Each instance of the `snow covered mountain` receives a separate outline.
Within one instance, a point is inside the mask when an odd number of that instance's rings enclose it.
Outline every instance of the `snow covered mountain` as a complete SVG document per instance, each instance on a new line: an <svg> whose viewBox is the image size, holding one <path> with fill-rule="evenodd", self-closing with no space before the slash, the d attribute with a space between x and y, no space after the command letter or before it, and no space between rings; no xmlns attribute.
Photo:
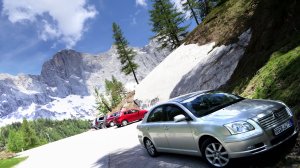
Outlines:
<svg viewBox="0 0 300 168"><path fill-rule="evenodd" d="M132 88L135 83L133 76L126 76L120 72L121 65L117 58L118 57L116 49L113 45L109 51L96 55L77 52L73 50L63 50L54 55L53 58L44 63L40 75L22 75L14 76L6 74L0 74L0 126L19 121L24 117L28 119L45 118L57 119L72 118L93 118L95 113L93 91L95 87L100 89L100 91L104 91L104 79L111 79L112 74L119 80L123 82L127 88ZM137 78L141 80L157 65L169 54L169 50L157 50L158 44L151 40L149 44L142 48L134 48L137 54L135 61L139 66L137 70Z"/></svg>

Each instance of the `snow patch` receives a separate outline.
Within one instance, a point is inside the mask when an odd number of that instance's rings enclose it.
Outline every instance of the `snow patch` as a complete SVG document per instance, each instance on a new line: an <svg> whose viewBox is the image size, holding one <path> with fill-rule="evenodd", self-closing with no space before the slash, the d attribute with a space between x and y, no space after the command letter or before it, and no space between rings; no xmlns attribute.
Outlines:
<svg viewBox="0 0 300 168"><path fill-rule="evenodd" d="M211 51L215 43L215 42L200 46L196 44L182 45L173 52L163 61L151 72L149 74L136 88L135 93L135 99L144 101L148 101L156 98L160 101L164 101L169 99L169 96L176 84L181 80L182 76L189 72L190 70L200 62L205 61L209 56L208 52Z"/></svg>
<svg viewBox="0 0 300 168"><path fill-rule="evenodd" d="M59 120L68 119L92 119L96 116L95 103L95 97L91 96L70 95L65 98L51 97L53 101L45 105L38 105L34 103L26 107L20 107L14 112L1 118L0 123L0 127L15 122L22 122L24 117L29 120L32 120L38 118L46 118Z"/></svg>
<svg viewBox="0 0 300 168"><path fill-rule="evenodd" d="M211 43L200 46L196 44L182 45L174 51L160 64L141 81L139 85L136 86L135 95L135 100L141 104L145 106L145 102L150 102L150 104L166 101L171 97L180 95L199 90L203 90L216 89L227 82L230 78L236 67L241 57L244 55L245 49L251 38L251 31L250 29L240 35L238 42L226 46L222 45L218 47L214 47L215 43Z"/></svg>

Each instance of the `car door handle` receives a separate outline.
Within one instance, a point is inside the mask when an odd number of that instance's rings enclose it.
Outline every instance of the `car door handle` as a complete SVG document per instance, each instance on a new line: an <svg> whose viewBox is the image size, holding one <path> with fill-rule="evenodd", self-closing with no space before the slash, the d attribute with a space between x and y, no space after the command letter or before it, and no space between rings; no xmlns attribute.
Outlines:
<svg viewBox="0 0 300 168"><path fill-rule="evenodd" d="M167 126L165 126L165 130L168 130L170 128Z"/></svg>
<svg viewBox="0 0 300 168"><path fill-rule="evenodd" d="M146 130L149 130L149 127L146 127Z"/></svg>

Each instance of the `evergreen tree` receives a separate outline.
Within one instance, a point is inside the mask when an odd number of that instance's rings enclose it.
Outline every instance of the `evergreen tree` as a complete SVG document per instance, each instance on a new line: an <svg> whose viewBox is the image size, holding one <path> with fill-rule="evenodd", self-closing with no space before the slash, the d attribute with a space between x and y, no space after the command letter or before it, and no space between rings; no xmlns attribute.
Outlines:
<svg viewBox="0 0 300 168"><path fill-rule="evenodd" d="M0 148L6 147L10 151L14 152L18 152L28 149L54 141L71 136L76 134L81 133L89 129L90 125L89 121L75 120L70 119L61 121L53 121L49 119L40 119L28 122L26 119L23 123L14 123L0 128ZM34 145L28 145L32 143ZM33 138L31 137L33 134Z"/></svg>
<svg viewBox="0 0 300 168"><path fill-rule="evenodd" d="M96 88L94 89L96 100L96 108L99 112L100 113L105 115L109 112L113 112L112 111L111 107L108 101L104 96L104 95L98 92L100 91Z"/></svg>
<svg viewBox="0 0 300 168"><path fill-rule="evenodd" d="M183 13L179 12L172 3L168 0L152 0L153 2L153 9L149 11L150 13L150 19L152 26L152 31L156 33L156 34L153 38L157 38L157 39L161 44L161 48L164 48L169 47L172 49L174 49L180 46L182 38L187 34L187 30L188 26L181 26L181 25L185 20Z"/></svg>
<svg viewBox="0 0 300 168"><path fill-rule="evenodd" d="M190 18L194 18L194 19L198 26L201 21L201 14L200 16L201 11L198 10L200 10L199 7L199 2L198 2L195 0L184 0L182 4L183 8L186 12L191 12Z"/></svg>
<svg viewBox="0 0 300 168"><path fill-rule="evenodd" d="M225 2L227 0L181 0L183 8L186 12L191 12L191 18L195 18L194 19L198 26L199 24L209 13L214 7L221 3Z"/></svg>
<svg viewBox="0 0 300 168"><path fill-rule="evenodd" d="M213 5L211 0L198 0L198 8L199 14L201 18L202 21L205 17L206 17L213 7L212 5Z"/></svg>
<svg viewBox="0 0 300 168"><path fill-rule="evenodd" d="M23 136L24 143L24 147L25 149L29 149L35 147L39 145L39 140L34 129L29 125L28 121L24 118L22 124L21 129Z"/></svg>
<svg viewBox="0 0 300 168"><path fill-rule="evenodd" d="M112 108L116 107L122 100L125 94L125 90L123 84L119 81L113 76L111 81L106 79L105 78L105 83L106 93L107 95L110 99L110 103Z"/></svg>
<svg viewBox="0 0 300 168"><path fill-rule="evenodd" d="M199 10L197 10L198 12L198 14L200 17L202 21L210 12L213 8L220 4L225 2L227 0L197 0L198 2L195 7ZM192 0L194 1L196 0Z"/></svg>
<svg viewBox="0 0 300 168"><path fill-rule="evenodd" d="M125 75L130 75L128 74L132 73L134 77L137 84L139 84L138 79L137 79L135 70L139 67L138 66L134 61L134 56L135 58L136 54L133 50L133 49L128 47L129 43L128 42L123 35L120 26L115 23L114 22L112 27L113 29L113 36L115 41L114 44L116 45L117 49L117 51L119 55L118 59L119 59L122 65L122 67L121 71L125 73Z"/></svg>
<svg viewBox="0 0 300 168"><path fill-rule="evenodd" d="M21 152L24 147L24 141L22 133L20 131L10 130L8 137L7 147L9 151L16 152Z"/></svg>

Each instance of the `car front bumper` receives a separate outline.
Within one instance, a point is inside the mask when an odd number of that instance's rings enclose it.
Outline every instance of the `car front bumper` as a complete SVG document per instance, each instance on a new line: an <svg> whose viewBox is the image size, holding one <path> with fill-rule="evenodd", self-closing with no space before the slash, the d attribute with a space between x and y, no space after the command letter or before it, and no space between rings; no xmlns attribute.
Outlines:
<svg viewBox="0 0 300 168"><path fill-rule="evenodd" d="M273 135L272 129L264 131L263 133L249 137L248 138L241 141L224 142L224 146L227 150L229 154L230 158L236 158L250 156L256 155L256 154L264 152L281 145L283 143L294 137L296 138L298 136L299 132L299 128L297 124L294 125L294 126L288 129L282 133L276 136Z"/></svg>

